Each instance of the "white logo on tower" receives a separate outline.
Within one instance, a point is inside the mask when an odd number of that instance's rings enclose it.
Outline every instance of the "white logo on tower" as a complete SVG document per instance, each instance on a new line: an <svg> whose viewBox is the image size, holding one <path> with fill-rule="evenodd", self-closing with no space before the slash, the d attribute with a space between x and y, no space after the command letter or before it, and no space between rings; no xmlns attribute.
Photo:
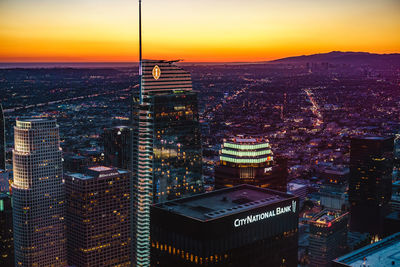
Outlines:
<svg viewBox="0 0 400 267"><path fill-rule="evenodd" d="M292 202L292 211L295 212L296 212L296 205L297 203L294 199Z"/></svg>

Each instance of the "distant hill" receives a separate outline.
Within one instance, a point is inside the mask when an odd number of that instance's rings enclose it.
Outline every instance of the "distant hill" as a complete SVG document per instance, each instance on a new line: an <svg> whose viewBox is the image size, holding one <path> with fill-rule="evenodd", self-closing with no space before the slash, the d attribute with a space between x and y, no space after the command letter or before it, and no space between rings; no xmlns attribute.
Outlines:
<svg viewBox="0 0 400 267"><path fill-rule="evenodd" d="M376 54L364 52L349 52L331 51L333 52L317 54L297 56L293 57L289 57L271 61L269 63L297 64L314 63L320 63L325 62L335 64L365 65L400 65L400 53L388 54Z"/></svg>

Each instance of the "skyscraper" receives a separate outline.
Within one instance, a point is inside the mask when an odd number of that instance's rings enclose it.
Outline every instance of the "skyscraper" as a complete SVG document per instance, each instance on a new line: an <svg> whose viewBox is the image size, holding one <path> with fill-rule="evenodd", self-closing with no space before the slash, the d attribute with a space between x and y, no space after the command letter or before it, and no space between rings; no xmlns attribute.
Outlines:
<svg viewBox="0 0 400 267"><path fill-rule="evenodd" d="M145 60L143 64L143 77L141 87L141 92L134 93L133 102L132 122L133 134L133 194L135 218L134 225L136 236L134 247L138 266L147 266L149 262L150 207L151 203L157 203L198 193L203 191L202 170L202 155L200 130L198 117L197 94L192 89L190 74L180 68L170 61L163 61Z"/></svg>
<svg viewBox="0 0 400 267"><path fill-rule="evenodd" d="M218 189L243 184L249 184L264 188L268 188L281 191L286 193L288 171L287 173L286 159L274 159L268 140L261 138L247 138L243 136L238 136L228 141L224 142L221 153L219 165L215 166L215 187Z"/></svg>
<svg viewBox="0 0 400 267"><path fill-rule="evenodd" d="M62 166L62 162L59 133L59 127L53 119L26 119L24 120L17 120L14 132L15 147L13 151L13 159L14 181L12 186L13 196L13 221L15 256L15 266L63 266L67 265L66 254L66 244L64 214L64 204L65 198Z"/></svg>
<svg viewBox="0 0 400 267"><path fill-rule="evenodd" d="M131 119L131 125L133 130L131 146L132 155L131 160L132 179L131 204L133 216L132 221L132 250L133 264L137 266L150 266L150 206L155 203L190 195L203 191L202 168L202 153L197 101L197 94L192 91L192 84L190 74L174 64L176 61L154 60L142 60L141 0L139 0L139 90L133 93Z"/></svg>
<svg viewBox="0 0 400 267"><path fill-rule="evenodd" d="M112 128L104 129L103 141L104 139L104 162L106 166L111 166L123 169L129 169L129 161L131 156L128 154L131 152L129 148L131 137L132 132L132 128L125 126L117 126Z"/></svg>
<svg viewBox="0 0 400 267"><path fill-rule="evenodd" d="M330 266L331 261L335 258L342 255L345 251L347 243L347 231L348 213L335 210L331 210L327 209L322 211L313 217L310 223L309 248L310 262L310 266L315 267L326 266Z"/></svg>
<svg viewBox="0 0 400 267"><path fill-rule="evenodd" d="M6 153L5 126L5 120L2 106L0 103L0 169L6 170L6 163L5 165L6 159Z"/></svg>
<svg viewBox="0 0 400 267"><path fill-rule="evenodd" d="M361 232L367 232L371 234L382 234L383 230L383 221L388 209L388 204L391 197L394 139L391 137L359 137L351 139L350 152L350 175L349 184L350 220L350 227L352 231Z"/></svg>
<svg viewBox="0 0 400 267"><path fill-rule="evenodd" d="M65 175L66 191L66 214L67 234L68 264L79 267L84 266L131 266L130 255L130 195L129 190L130 178L129 171L103 166L89 167L84 173L70 173Z"/></svg>
<svg viewBox="0 0 400 267"><path fill-rule="evenodd" d="M233 267L252 266L293 267L297 266L298 236L298 198L292 195L267 189L246 185L240 185L194 196L153 205L151 211L153 221L151 227L151 258L152 266L192 266L229 266Z"/></svg>

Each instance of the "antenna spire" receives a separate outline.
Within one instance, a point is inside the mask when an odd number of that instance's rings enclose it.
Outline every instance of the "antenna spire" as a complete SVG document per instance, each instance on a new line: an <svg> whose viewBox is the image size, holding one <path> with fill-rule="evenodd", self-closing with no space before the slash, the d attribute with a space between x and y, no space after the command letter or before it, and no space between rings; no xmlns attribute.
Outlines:
<svg viewBox="0 0 400 267"><path fill-rule="evenodd" d="M142 91L142 32L141 13L141 6L142 0L139 0L139 84L140 104L144 103L143 102Z"/></svg>

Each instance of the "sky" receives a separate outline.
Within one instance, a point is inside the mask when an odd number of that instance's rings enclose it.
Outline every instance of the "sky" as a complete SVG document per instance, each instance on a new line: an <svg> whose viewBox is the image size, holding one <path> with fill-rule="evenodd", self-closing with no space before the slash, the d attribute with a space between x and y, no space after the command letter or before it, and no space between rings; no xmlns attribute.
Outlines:
<svg viewBox="0 0 400 267"><path fill-rule="evenodd" d="M393 53L400 52L400 0L153 0L143 0L142 6L143 26L143 57L149 59L182 59L188 62L214 62L259 61L275 59L290 56L337 51L361 51L379 53ZM138 60L138 2L130 0L0 0L0 62L130 62Z"/></svg>

